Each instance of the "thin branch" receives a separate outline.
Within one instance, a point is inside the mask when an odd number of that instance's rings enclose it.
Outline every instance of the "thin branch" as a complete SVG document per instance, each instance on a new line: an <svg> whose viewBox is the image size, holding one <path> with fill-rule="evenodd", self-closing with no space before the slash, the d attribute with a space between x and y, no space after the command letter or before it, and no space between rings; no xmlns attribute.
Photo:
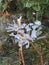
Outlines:
<svg viewBox="0 0 49 65"><path fill-rule="evenodd" d="M40 60L40 64L43 65L44 65L43 56L42 57L42 52L39 51L34 45L32 41L31 40L31 44L32 46L35 50L39 56Z"/></svg>
<svg viewBox="0 0 49 65"><path fill-rule="evenodd" d="M20 55L22 60L22 64L25 65L24 57L23 54L22 47L20 47L19 52L20 50Z"/></svg>

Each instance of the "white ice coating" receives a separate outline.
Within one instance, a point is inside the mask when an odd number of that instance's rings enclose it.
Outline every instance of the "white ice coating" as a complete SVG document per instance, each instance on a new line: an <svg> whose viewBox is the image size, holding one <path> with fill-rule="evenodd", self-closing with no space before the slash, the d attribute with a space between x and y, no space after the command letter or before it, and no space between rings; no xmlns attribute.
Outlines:
<svg viewBox="0 0 49 65"><path fill-rule="evenodd" d="M21 28L25 28L26 24L24 22L21 26Z"/></svg>
<svg viewBox="0 0 49 65"><path fill-rule="evenodd" d="M29 40L33 40L29 34L24 34L25 37Z"/></svg>
<svg viewBox="0 0 49 65"><path fill-rule="evenodd" d="M14 33L10 33L12 34L8 34L11 36L15 36Z"/></svg>
<svg viewBox="0 0 49 65"><path fill-rule="evenodd" d="M29 46L29 41L27 40L21 40L21 42L20 40L18 44L20 48L22 45L26 45L26 48L30 47Z"/></svg>
<svg viewBox="0 0 49 65"><path fill-rule="evenodd" d="M37 25L41 25L41 21L36 20L35 23Z"/></svg>
<svg viewBox="0 0 49 65"><path fill-rule="evenodd" d="M36 37L37 39L36 30L33 30L31 34L31 37L34 41Z"/></svg>
<svg viewBox="0 0 49 65"><path fill-rule="evenodd" d="M20 47L24 45L26 45L26 48L30 47L29 46L29 42L30 44L29 40L30 40L34 41L42 32L41 21L36 20L34 23L24 24L26 23L21 24L21 26L18 26L18 23L17 25L13 19L14 24L9 25L6 29L7 32L11 32L12 33L8 35L10 36L14 36L15 43L19 42L18 43L19 48ZM32 31L31 34L31 36L28 32L28 31ZM14 35L13 31L18 32ZM22 16L21 17L17 20L21 20ZM29 27L30 25L32 28L32 29ZM26 34L25 32L24 28L25 30L26 28ZM39 29L36 29L37 28Z"/></svg>
<svg viewBox="0 0 49 65"><path fill-rule="evenodd" d="M27 25L32 26L33 26L33 23L30 23Z"/></svg>
<svg viewBox="0 0 49 65"><path fill-rule="evenodd" d="M31 29L28 24L25 28L27 32L31 30Z"/></svg>
<svg viewBox="0 0 49 65"><path fill-rule="evenodd" d="M23 35L24 31L25 30L18 30L17 33L22 33Z"/></svg>

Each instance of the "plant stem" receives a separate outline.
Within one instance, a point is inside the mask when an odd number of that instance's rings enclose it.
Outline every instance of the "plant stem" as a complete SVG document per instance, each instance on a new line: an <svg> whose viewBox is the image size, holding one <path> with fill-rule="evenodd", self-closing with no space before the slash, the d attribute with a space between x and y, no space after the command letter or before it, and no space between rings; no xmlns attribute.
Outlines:
<svg viewBox="0 0 49 65"><path fill-rule="evenodd" d="M23 54L22 47L20 47L19 52L20 50L20 55L22 60L22 64L25 65L24 57Z"/></svg>
<svg viewBox="0 0 49 65"><path fill-rule="evenodd" d="M23 56L22 45L19 50L20 51L20 55L22 60L22 64L25 65L24 56ZM19 19L17 19L18 25L21 26L21 20Z"/></svg>
<svg viewBox="0 0 49 65"><path fill-rule="evenodd" d="M42 52L39 51L34 45L32 41L31 40L31 44L32 46L35 50L39 56L40 60L40 64L43 65L44 65L43 56L42 57Z"/></svg>

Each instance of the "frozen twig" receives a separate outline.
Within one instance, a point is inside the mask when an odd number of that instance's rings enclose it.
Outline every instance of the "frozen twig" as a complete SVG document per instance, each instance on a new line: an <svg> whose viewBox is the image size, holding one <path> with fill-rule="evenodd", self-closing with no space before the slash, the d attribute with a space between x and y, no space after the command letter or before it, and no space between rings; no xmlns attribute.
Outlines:
<svg viewBox="0 0 49 65"><path fill-rule="evenodd" d="M34 45L32 41L30 41L30 43L35 50L39 56L40 60L40 64L43 65L44 65L43 57L42 52L39 51Z"/></svg>
<svg viewBox="0 0 49 65"><path fill-rule="evenodd" d="M21 58L22 60L22 64L25 65L23 53L22 49L22 45L19 49Z"/></svg>
<svg viewBox="0 0 49 65"><path fill-rule="evenodd" d="M38 37L37 40L45 39L47 37L45 36L40 36L42 37Z"/></svg>
<svg viewBox="0 0 49 65"><path fill-rule="evenodd" d="M19 49L21 58L22 60L22 64L25 65L24 56L23 56L22 45ZM19 19L17 19L18 25L19 26L21 26L21 21L22 17L21 15Z"/></svg>

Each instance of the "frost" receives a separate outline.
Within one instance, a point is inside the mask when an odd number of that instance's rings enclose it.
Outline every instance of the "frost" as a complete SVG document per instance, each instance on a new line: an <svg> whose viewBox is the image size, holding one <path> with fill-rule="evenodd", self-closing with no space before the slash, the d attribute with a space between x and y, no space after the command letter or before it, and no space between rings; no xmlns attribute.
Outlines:
<svg viewBox="0 0 49 65"><path fill-rule="evenodd" d="M18 30L17 33L24 33L24 30Z"/></svg>
<svg viewBox="0 0 49 65"><path fill-rule="evenodd" d="M33 40L29 34L24 34L25 37L29 40Z"/></svg>
<svg viewBox="0 0 49 65"><path fill-rule="evenodd" d="M36 37L37 39L36 30L33 30L31 34L31 37L34 41Z"/></svg>
<svg viewBox="0 0 49 65"><path fill-rule="evenodd" d="M25 41L26 47L27 48L29 48L29 41L27 40Z"/></svg>
<svg viewBox="0 0 49 65"><path fill-rule="evenodd" d="M37 40L43 39L47 37L44 35L45 36L38 37Z"/></svg>
<svg viewBox="0 0 49 65"><path fill-rule="evenodd" d="M33 26L33 23L30 23L27 25L32 26Z"/></svg>
<svg viewBox="0 0 49 65"><path fill-rule="evenodd" d="M16 38L14 39L22 40L20 35L18 34L14 36Z"/></svg>
<svg viewBox="0 0 49 65"><path fill-rule="evenodd" d="M41 21L36 20L35 23L37 25L41 25Z"/></svg>
<svg viewBox="0 0 49 65"><path fill-rule="evenodd" d="M26 48L30 47L29 46L29 41L27 40L21 40L21 42L20 40L18 44L20 48L22 45L26 45Z"/></svg>
<svg viewBox="0 0 49 65"><path fill-rule="evenodd" d="M37 31L43 30L42 29L42 27L39 27Z"/></svg>
<svg viewBox="0 0 49 65"><path fill-rule="evenodd" d="M18 39L14 39L14 42L15 44L18 43L19 40Z"/></svg>
<svg viewBox="0 0 49 65"><path fill-rule="evenodd" d="M42 32L41 22L37 20L36 19L35 23L31 23L27 24L23 23L23 24L20 23L21 21L22 16L19 16L21 17L17 19L18 24L17 25L13 19L13 24L10 24L6 29L7 32L11 32L12 33L8 35L13 36L14 36L14 40L16 44L18 41L18 46L20 47L24 45L27 47L25 48L29 48L29 45L30 41L28 40L34 41ZM13 31L17 32L15 35L13 32ZM30 32L31 30L31 36L30 33L27 32ZM25 30L26 28L26 32L25 34ZM20 26L18 25L21 24ZM31 25L31 29L30 27Z"/></svg>
<svg viewBox="0 0 49 65"><path fill-rule="evenodd" d="M19 19L20 19L21 21L22 17L21 15Z"/></svg>
<svg viewBox="0 0 49 65"><path fill-rule="evenodd" d="M8 35L13 36L14 36L14 33L12 33Z"/></svg>
<svg viewBox="0 0 49 65"><path fill-rule="evenodd" d="M43 31L39 31L35 34L38 36L43 33L41 32Z"/></svg>
<svg viewBox="0 0 49 65"><path fill-rule="evenodd" d="M13 25L14 28L18 28L18 25L16 24Z"/></svg>
<svg viewBox="0 0 49 65"><path fill-rule="evenodd" d="M28 24L25 28L27 32L31 30L31 29Z"/></svg>
<svg viewBox="0 0 49 65"><path fill-rule="evenodd" d="M26 24L24 22L21 26L21 28L25 28Z"/></svg>
<svg viewBox="0 0 49 65"><path fill-rule="evenodd" d="M33 30L37 30L35 29L38 28L38 25L33 25L32 28Z"/></svg>

